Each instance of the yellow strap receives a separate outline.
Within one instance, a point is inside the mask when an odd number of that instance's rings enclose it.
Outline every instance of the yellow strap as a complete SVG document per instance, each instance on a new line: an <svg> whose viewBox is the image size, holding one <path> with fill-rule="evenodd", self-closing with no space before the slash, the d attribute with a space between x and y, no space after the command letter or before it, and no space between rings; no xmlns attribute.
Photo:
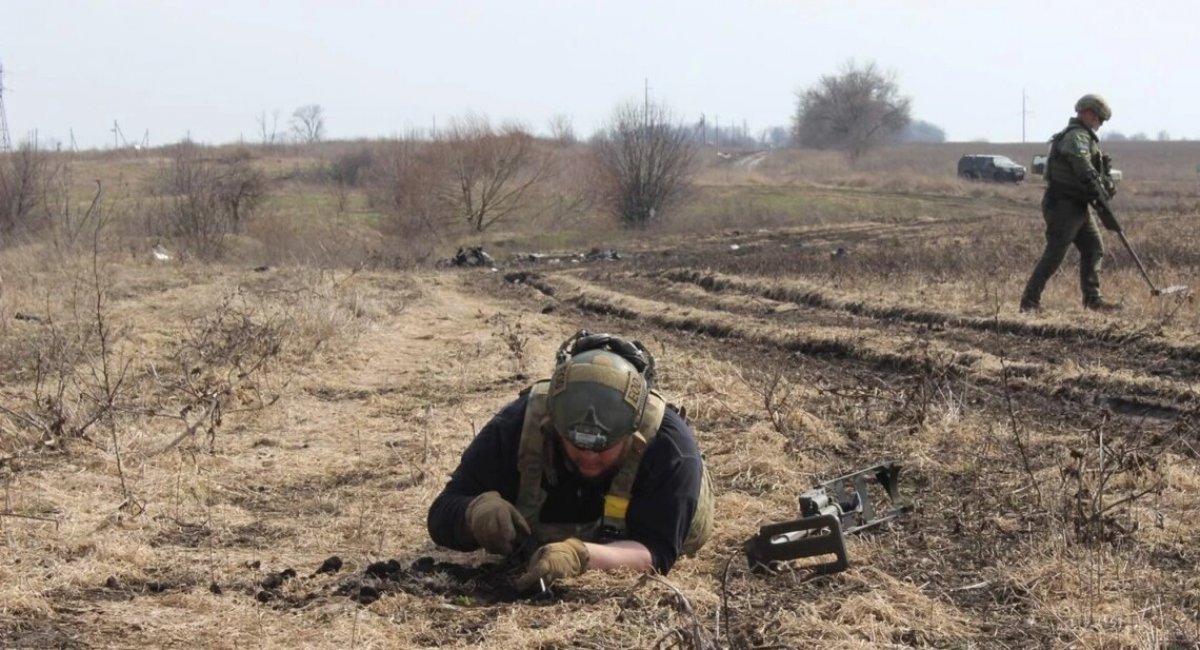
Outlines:
<svg viewBox="0 0 1200 650"><path fill-rule="evenodd" d="M604 502L604 518L610 518L624 520L629 506L629 499L613 494L606 494Z"/></svg>

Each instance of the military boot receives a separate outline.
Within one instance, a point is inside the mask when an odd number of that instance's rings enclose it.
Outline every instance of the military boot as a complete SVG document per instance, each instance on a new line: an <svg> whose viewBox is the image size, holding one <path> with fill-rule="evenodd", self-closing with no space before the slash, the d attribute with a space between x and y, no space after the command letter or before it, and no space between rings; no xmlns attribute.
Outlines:
<svg viewBox="0 0 1200 650"><path fill-rule="evenodd" d="M1111 313L1123 310L1122 304L1099 298L1084 301L1084 307L1092 311Z"/></svg>

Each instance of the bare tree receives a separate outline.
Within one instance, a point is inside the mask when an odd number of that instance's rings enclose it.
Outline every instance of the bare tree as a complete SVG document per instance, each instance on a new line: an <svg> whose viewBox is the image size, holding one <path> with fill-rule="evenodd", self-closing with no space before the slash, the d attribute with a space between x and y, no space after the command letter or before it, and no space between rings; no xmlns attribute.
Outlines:
<svg viewBox="0 0 1200 650"><path fill-rule="evenodd" d="M265 110L260 113L256 118L259 129L260 140L262 144L268 146L278 144L279 140L278 125L280 114L279 109L273 110L269 121Z"/></svg>
<svg viewBox="0 0 1200 650"><path fill-rule="evenodd" d="M470 115L454 121L439 138L439 149L452 182L443 195L448 206L475 232L480 232L526 206L526 193L544 177L547 171L546 158L537 151L533 137L517 125L506 125L495 129L485 117Z"/></svg>
<svg viewBox="0 0 1200 650"><path fill-rule="evenodd" d="M566 114L556 114L549 119L547 124L551 138L561 145L572 145L577 142L577 138L572 121Z"/></svg>
<svg viewBox="0 0 1200 650"><path fill-rule="evenodd" d="M793 126L795 141L802 146L823 149L837 149L845 151L851 159L856 159L871 148L889 140L909 123L911 99L900 95L893 74L884 74L873 62L861 67L852 62L847 62L839 74L822 76L815 86L798 93L798 103Z"/></svg>
<svg viewBox="0 0 1200 650"><path fill-rule="evenodd" d="M308 104L295 109L290 121L291 129L296 140L300 142L310 144L322 141L325 134L325 116L322 107L317 104Z"/></svg>
<svg viewBox="0 0 1200 650"><path fill-rule="evenodd" d="M691 144L690 129L672 122L670 113L665 107L653 104L641 105L629 103L618 107L608 125L592 140L597 170L593 181L600 205L624 224L639 227L663 218L664 212L683 198L695 171L695 150Z"/></svg>

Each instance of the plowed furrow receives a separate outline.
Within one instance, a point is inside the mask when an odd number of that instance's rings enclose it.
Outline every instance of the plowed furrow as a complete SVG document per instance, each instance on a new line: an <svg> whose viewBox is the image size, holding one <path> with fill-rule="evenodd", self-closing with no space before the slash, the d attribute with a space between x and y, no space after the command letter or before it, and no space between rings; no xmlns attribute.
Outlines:
<svg viewBox="0 0 1200 650"><path fill-rule="evenodd" d="M943 329L943 338L955 336L955 329L994 336L988 344L1010 352L1020 351L1022 345L1044 341L1046 346L1046 355L1061 357L1065 345L1072 356L1078 358L1102 358L1105 365L1129 369L1139 374L1148 373L1188 381L1200 375L1200 346L1175 343L1157 338L1145 332L1112 326L1101 328L998 317L985 317L951 313L908 305L884 305L849 299L801 280L771 281L734 275L675 268L657 275L665 280L698 286L716 294L742 294L895 324L909 324Z"/></svg>
<svg viewBox="0 0 1200 650"><path fill-rule="evenodd" d="M1091 404L1098 402L1123 411L1138 410L1155 415L1170 415L1195 408L1198 395L1194 387L1187 383L1161 379L1097 365L1051 364L1029 359L1013 359L955 341L942 340L937 332L917 333L897 330L884 320L849 320L841 324L826 319L781 321L769 315L750 312L772 308L768 303L754 308L753 300L736 306L737 297L725 297L727 304L704 304L704 295L690 292L663 292L650 282L616 274L603 281L604 285L566 273L553 276L527 276L526 283L583 311L649 323L667 329L698 333L815 356L856 360L890 371L925 372L932 368L983 386L1010 386L1056 398Z"/></svg>

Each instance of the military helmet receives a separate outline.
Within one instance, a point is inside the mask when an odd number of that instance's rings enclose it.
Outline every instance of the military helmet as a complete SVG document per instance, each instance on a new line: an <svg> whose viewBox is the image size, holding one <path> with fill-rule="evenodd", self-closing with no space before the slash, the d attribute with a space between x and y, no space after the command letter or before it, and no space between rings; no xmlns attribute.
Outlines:
<svg viewBox="0 0 1200 650"><path fill-rule="evenodd" d="M555 429L576 447L596 451L608 449L636 431L644 414L649 389L646 379L636 366L621 355L605 349L590 349L573 355L557 366L551 380L548 399L549 416Z"/></svg>
<svg viewBox="0 0 1200 650"><path fill-rule="evenodd" d="M1091 110L1103 121L1107 121L1111 119L1112 115L1111 109L1105 99L1099 95L1089 93L1080 98L1075 105L1076 114L1085 110Z"/></svg>

